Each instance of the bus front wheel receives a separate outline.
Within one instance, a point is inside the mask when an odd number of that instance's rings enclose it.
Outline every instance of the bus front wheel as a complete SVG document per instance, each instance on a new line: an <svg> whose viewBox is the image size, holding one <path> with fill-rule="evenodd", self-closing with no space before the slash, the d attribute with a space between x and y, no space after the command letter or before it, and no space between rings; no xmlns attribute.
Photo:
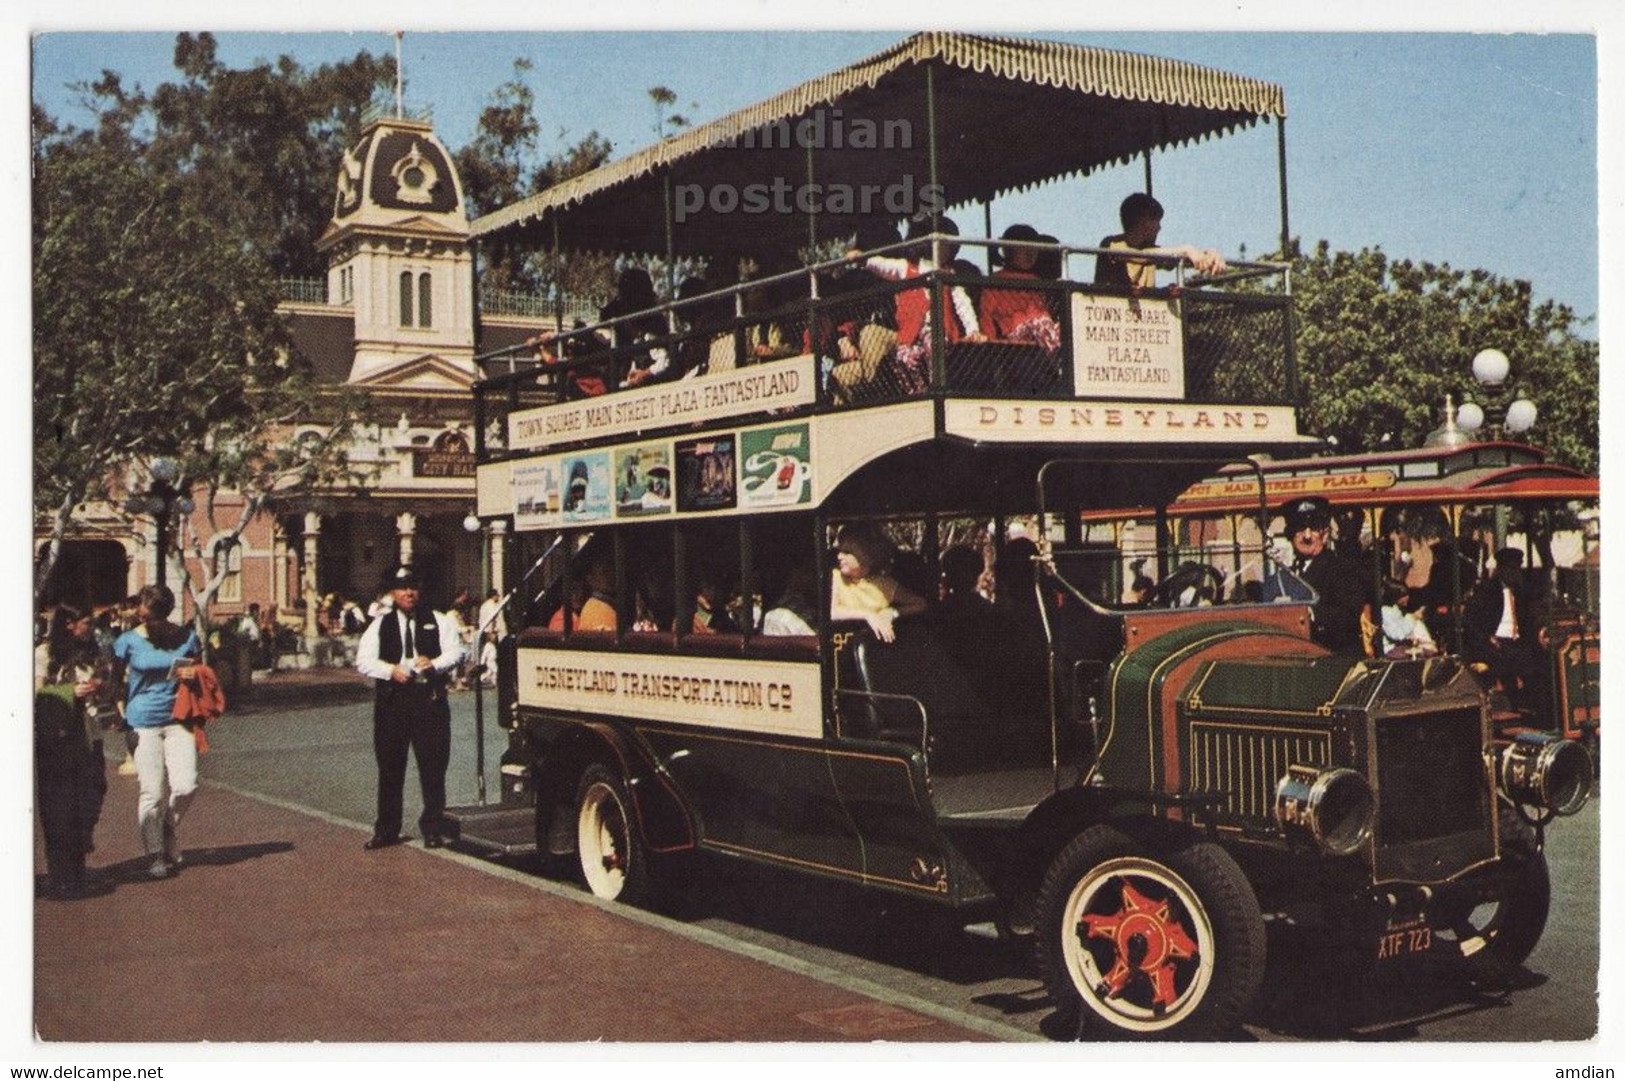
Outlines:
<svg viewBox="0 0 1625 1081"><path fill-rule="evenodd" d="M648 860L637 830L627 789L619 775L604 765L595 763L583 770L577 789L577 850L583 878L593 896L635 904L648 899L651 883Z"/></svg>
<svg viewBox="0 0 1625 1081"><path fill-rule="evenodd" d="M1500 808L1501 865L1495 871L1499 882L1491 897L1477 898L1444 894L1438 903L1441 911L1435 916L1438 938L1449 945L1461 956L1474 980L1499 987L1516 978L1517 971L1541 939L1552 903L1548 863L1533 831L1510 808Z"/></svg>
<svg viewBox="0 0 1625 1081"><path fill-rule="evenodd" d="M1265 931L1256 896L1233 858L1216 844L1195 841L1179 846L1149 846L1114 827L1100 824L1082 832L1060 852L1047 871L1039 894L1037 955L1048 991L1064 1022L1080 1034L1131 1039L1207 1039L1223 1037L1236 1027L1261 985L1265 959Z"/></svg>

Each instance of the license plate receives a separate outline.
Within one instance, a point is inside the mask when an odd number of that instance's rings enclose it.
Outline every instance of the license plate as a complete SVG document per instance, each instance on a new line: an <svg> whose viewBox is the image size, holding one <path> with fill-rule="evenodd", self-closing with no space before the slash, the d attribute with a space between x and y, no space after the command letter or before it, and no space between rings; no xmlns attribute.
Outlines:
<svg viewBox="0 0 1625 1081"><path fill-rule="evenodd" d="M1381 961L1426 953L1432 948L1432 931L1422 920L1410 920L1405 922L1390 923L1377 939L1376 959Z"/></svg>

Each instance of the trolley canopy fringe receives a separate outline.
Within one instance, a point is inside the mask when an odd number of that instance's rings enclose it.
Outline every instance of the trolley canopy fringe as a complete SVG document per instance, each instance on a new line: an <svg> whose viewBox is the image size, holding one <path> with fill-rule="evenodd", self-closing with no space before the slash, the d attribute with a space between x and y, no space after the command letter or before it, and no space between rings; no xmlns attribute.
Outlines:
<svg viewBox="0 0 1625 1081"><path fill-rule="evenodd" d="M911 182L916 191L932 178L932 111L940 147L935 173L949 206L978 201L1232 131L1286 115L1283 90L1274 84L1181 61L1077 45L949 32L923 32L863 60L639 151L474 221L474 238L546 248L624 254L663 254L666 239L648 225L663 220L668 189L745 189L767 177L809 179L820 185L871 194L871 214L827 200L820 210L821 236L849 235L865 217L882 216L886 189ZM713 255L737 244L738 210L718 213L710 199L681 203L673 250L681 255ZM765 212L752 215L752 241L761 247L793 249L807 238L804 215Z"/></svg>

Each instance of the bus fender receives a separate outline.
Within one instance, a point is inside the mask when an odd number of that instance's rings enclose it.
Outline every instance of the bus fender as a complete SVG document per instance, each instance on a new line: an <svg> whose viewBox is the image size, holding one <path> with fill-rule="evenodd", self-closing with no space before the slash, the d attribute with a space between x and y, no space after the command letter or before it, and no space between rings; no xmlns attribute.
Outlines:
<svg viewBox="0 0 1625 1081"><path fill-rule="evenodd" d="M1090 826L1108 822L1131 823L1130 833L1170 840L1172 835L1188 828L1167 820L1158 809L1166 806L1168 798L1159 793L1091 786L1076 786L1056 792L1031 812L1019 830L1016 860L1012 868L1017 882L1035 889L1052 859L1074 837Z"/></svg>
<svg viewBox="0 0 1625 1081"><path fill-rule="evenodd" d="M601 762L619 771L631 796L636 820L646 849L655 853L688 851L696 845L692 816L676 789L643 747L607 722L586 722L574 725L551 744L538 768L537 795L539 814L548 813L552 821L548 837L569 837L573 842L576 786L582 771L590 763Z"/></svg>

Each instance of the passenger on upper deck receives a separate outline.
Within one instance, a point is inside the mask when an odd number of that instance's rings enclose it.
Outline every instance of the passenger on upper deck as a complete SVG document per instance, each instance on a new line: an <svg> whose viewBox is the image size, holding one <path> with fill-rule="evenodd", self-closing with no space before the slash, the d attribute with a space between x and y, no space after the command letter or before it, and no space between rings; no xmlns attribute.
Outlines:
<svg viewBox="0 0 1625 1081"><path fill-rule="evenodd" d="M991 339L1038 344L1051 354L1060 347L1060 328L1049 308L1045 293L1032 289L1002 289L988 288L983 291L978 308L981 328ZM1013 246L1000 249L993 259L1001 267L993 274L994 278L1027 281L1038 281L1036 269L1041 250ZM1004 231L1001 240L1039 241L1040 234L1030 225L1016 223Z"/></svg>
<svg viewBox="0 0 1625 1081"><path fill-rule="evenodd" d="M595 331L582 333L587 325L577 318L569 335L547 332L528 338L526 344L535 346L537 358L544 364L550 365L587 357L600 352L607 353L610 343ZM614 374L608 370L607 355L605 364L585 364L566 373L563 394L565 398L574 399L601 395L614 388Z"/></svg>
<svg viewBox="0 0 1625 1081"><path fill-rule="evenodd" d="M786 295L793 283L763 284L758 280L791 269L787 266L770 266L750 254L735 257L736 283L741 289L740 310L743 316L752 321L743 328L743 360L747 363L780 359L794 355L797 351L777 321L759 318L790 298Z"/></svg>
<svg viewBox="0 0 1625 1081"><path fill-rule="evenodd" d="M890 298L875 292L879 277L862 264L820 280L820 296L835 302L816 315L804 340L805 348L831 363L826 378L837 401L847 401L858 395L877 375L883 363L892 355L897 343L894 308ZM894 244L899 238L895 227L890 221L872 220L861 224L856 235L854 251L866 251Z"/></svg>
<svg viewBox="0 0 1625 1081"><path fill-rule="evenodd" d="M644 312L648 314L616 324L612 329L614 343L617 349L626 349L641 341L665 336L669 329L663 316L652 311L659 303L649 273L641 267L627 267L619 275L615 296L599 312L600 321L605 321ZM668 363L665 349L653 348L643 355L622 360L623 372L620 383L626 386L636 386L652 377L656 366L663 372Z"/></svg>
<svg viewBox="0 0 1625 1081"><path fill-rule="evenodd" d="M727 299L693 300L716 290L716 286L701 276L691 276L683 281L678 290L678 300L692 302L676 309L679 320L684 324L689 336L678 346L675 373L668 373L668 377L685 378L691 375L730 370L736 366L735 340L733 333L722 329L732 314Z"/></svg>
<svg viewBox="0 0 1625 1081"><path fill-rule="evenodd" d="M842 527L837 546L837 567L832 572L831 621L864 621L882 642L895 641L894 621L902 616L922 614L926 608L924 600L903 587L886 573L893 558L893 546L874 526L864 522L854 522Z"/></svg>
<svg viewBox="0 0 1625 1081"><path fill-rule="evenodd" d="M897 336L896 358L903 392L912 393L925 389L929 382L929 369L932 344L932 293L923 287L899 291L895 297ZM937 270L928 242L909 248L903 257L869 256L863 264L872 273L887 280L902 281L921 277ZM947 341L984 341L975 307L963 287L955 286L950 291L951 302L945 314ZM928 217L911 221L907 239L917 239L931 235L934 226ZM958 226L948 217L939 217L934 231L957 236ZM951 266L957 253L957 245L944 245L943 262ZM863 253L853 249L849 254L855 257Z"/></svg>
<svg viewBox="0 0 1625 1081"><path fill-rule="evenodd" d="M1101 239L1100 248L1131 250L1154 255L1177 256L1191 263L1203 274L1222 273L1228 266L1218 251L1196 248L1188 245L1160 246L1156 244L1164 213L1162 205L1148 193L1135 193L1125 198L1120 207L1120 216L1124 232ZM1137 291L1156 286L1156 264L1148 260L1118 257L1097 254L1094 284Z"/></svg>

